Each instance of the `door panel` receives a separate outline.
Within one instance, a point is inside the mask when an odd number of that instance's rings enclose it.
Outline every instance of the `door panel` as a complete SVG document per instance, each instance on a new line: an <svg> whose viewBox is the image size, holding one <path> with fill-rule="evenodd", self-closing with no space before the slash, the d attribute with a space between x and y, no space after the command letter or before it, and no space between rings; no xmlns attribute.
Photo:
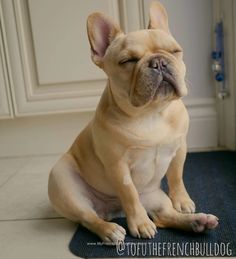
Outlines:
<svg viewBox="0 0 236 259"><path fill-rule="evenodd" d="M49 84L74 82L91 80L104 79L104 74L93 65L90 56L90 50L87 38L86 23L87 15L95 10L99 9L107 13L111 13L109 1L102 1L100 2L91 0L84 2L87 4L82 4L81 1L75 0L66 1L64 0L29 0L29 11L32 34L38 78L40 85Z"/></svg>
<svg viewBox="0 0 236 259"><path fill-rule="evenodd" d="M118 1L114 0L98 1L89 0L85 1L69 0L39 0L3 0L4 13L6 18L6 25L8 33L8 41L14 85L16 109L17 116L52 113L58 112L90 110L94 109L105 86L106 78L105 74L94 65L91 61L86 29L86 21L88 14L94 11L99 10L108 14L119 21L119 14Z"/></svg>

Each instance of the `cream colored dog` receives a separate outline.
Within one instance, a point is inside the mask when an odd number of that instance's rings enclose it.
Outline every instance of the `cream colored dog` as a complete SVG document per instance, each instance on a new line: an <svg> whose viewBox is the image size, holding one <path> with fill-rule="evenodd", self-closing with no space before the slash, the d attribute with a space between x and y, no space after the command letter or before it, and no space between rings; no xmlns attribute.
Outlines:
<svg viewBox="0 0 236 259"><path fill-rule="evenodd" d="M163 6L158 2L154 2L150 8L150 21L148 29L132 32L125 35L118 26L108 17L101 13L93 13L88 18L87 27L93 62L105 71L108 77L107 86L103 94L93 119L77 138L69 150L52 169L49 179L49 197L56 211L68 219L78 222L96 234L105 242L109 244L115 243L119 240L124 240L126 232L122 227L114 223L105 221L119 215L122 211L125 213L130 234L135 237L152 238L156 232L156 227L167 228L176 228L190 231L201 232L207 229L214 229L218 224L218 220L215 216L202 213L195 214L195 207L186 190L182 179L183 167L186 155L186 136L188 129L189 118L184 105L180 98L187 94L185 82L185 66L182 59L183 51L169 31L167 15ZM160 188L160 181L166 175L168 180L169 198Z"/></svg>

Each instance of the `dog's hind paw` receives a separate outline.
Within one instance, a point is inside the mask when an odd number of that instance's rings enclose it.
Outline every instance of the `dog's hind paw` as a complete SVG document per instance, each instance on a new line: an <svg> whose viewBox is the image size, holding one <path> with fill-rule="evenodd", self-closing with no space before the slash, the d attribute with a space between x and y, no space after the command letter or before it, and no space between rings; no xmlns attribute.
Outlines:
<svg viewBox="0 0 236 259"><path fill-rule="evenodd" d="M197 217L191 224L192 230L197 233L204 232L204 231L213 229L217 227L219 219L215 216L210 214L198 213L200 214L196 214L196 218Z"/></svg>

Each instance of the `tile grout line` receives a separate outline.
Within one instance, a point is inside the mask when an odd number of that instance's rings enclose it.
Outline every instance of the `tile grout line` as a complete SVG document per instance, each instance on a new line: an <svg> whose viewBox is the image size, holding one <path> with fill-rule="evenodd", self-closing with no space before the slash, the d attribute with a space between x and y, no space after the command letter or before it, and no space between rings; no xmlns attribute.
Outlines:
<svg viewBox="0 0 236 259"><path fill-rule="evenodd" d="M59 156L64 154L62 153L52 153L48 154L41 154L29 155L13 156L6 156L6 157L4 156L0 157L0 161L2 159L12 159L25 158L29 158L42 157L55 156Z"/></svg>
<svg viewBox="0 0 236 259"><path fill-rule="evenodd" d="M49 156L51 156L49 155L35 155L30 156L26 156L12 157L1 157L0 160L1 162L1 159L18 159L22 158L23 159L27 159L27 160L22 166L15 170L15 172L4 181L0 186L0 188L4 186L6 184L15 176L21 171L25 169L23 168L26 168L29 163L35 158L40 157L45 158ZM51 155L52 156L57 156L61 154L53 154L55 155Z"/></svg>
<svg viewBox="0 0 236 259"><path fill-rule="evenodd" d="M41 220L52 220L63 219L67 219L59 216L58 217L54 217L42 218L33 218L17 219L0 219L0 223L3 222L12 222L16 221L14 222L22 221L26 221Z"/></svg>
<svg viewBox="0 0 236 259"><path fill-rule="evenodd" d="M0 186L0 188L4 186L6 184L15 176L23 169L24 169L24 166L25 168L28 163L29 165L29 162L33 159L31 158L28 160L24 162L26 163L23 163L23 165L17 169L15 171L10 177L9 175L9 179L8 177L5 182L3 182Z"/></svg>

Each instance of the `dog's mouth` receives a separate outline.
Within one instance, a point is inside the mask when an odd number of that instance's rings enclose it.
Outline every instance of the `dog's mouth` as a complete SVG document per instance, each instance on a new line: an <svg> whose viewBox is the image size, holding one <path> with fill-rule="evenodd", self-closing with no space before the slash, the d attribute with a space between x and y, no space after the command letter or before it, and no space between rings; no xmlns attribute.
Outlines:
<svg viewBox="0 0 236 259"><path fill-rule="evenodd" d="M158 82L154 97L161 96L167 96L171 94L178 96L180 95L178 88L178 86L175 79L171 74L167 73L163 73L162 76L162 80L157 80L160 82Z"/></svg>
<svg viewBox="0 0 236 259"><path fill-rule="evenodd" d="M131 93L131 103L136 107L144 105L153 101L171 100L176 99L183 96L182 90L179 84L178 80L173 72L167 69L160 71L156 69L145 68L142 72L141 76L140 76L136 82L136 84Z"/></svg>

